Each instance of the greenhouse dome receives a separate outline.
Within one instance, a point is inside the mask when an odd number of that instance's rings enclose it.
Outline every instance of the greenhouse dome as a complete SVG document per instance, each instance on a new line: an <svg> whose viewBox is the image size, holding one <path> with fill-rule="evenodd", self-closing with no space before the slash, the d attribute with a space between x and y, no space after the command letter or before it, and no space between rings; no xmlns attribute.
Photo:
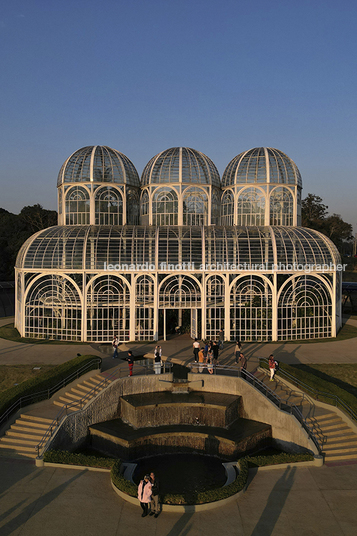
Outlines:
<svg viewBox="0 0 357 536"><path fill-rule="evenodd" d="M233 158L226 168L222 178L222 186L231 186L237 184L251 184L260 183L283 184L296 185L302 188L302 182L300 173L295 163L283 152L273 148L260 147L251 149L240 154Z"/></svg>
<svg viewBox="0 0 357 536"><path fill-rule="evenodd" d="M133 164L124 154L105 146L89 146L78 150L69 157L62 166L58 176L57 186L58 190L58 225L116 225L135 224L139 223L139 212L140 182L138 174Z"/></svg>
<svg viewBox="0 0 357 536"><path fill-rule="evenodd" d="M220 188L220 177L217 169L213 162L204 154L196 150L184 147L175 147L166 150L153 157L148 163L144 169L141 180L141 185L176 183L210 185Z"/></svg>
<svg viewBox="0 0 357 536"><path fill-rule="evenodd" d="M137 187L140 187L140 180L137 172L132 162L125 155L114 149L104 146L87 146L76 151L64 162L59 173L57 181L57 186L67 183L84 183L91 182L125 184Z"/></svg>

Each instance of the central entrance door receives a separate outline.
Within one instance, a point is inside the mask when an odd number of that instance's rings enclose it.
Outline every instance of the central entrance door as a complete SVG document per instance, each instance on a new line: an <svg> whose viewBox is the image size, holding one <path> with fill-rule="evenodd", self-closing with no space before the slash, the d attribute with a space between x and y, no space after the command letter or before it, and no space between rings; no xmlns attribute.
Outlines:
<svg viewBox="0 0 357 536"><path fill-rule="evenodd" d="M165 309L167 308L159 310L159 338L166 340L177 335L176 327L179 327L181 335L188 335L192 338L201 338L201 309L196 308L188 309Z"/></svg>

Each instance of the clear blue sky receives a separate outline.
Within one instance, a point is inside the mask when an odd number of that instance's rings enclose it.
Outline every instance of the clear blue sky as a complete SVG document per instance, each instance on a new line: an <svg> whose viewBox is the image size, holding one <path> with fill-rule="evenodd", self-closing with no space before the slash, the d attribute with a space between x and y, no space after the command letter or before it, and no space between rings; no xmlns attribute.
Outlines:
<svg viewBox="0 0 357 536"><path fill-rule="evenodd" d="M303 178L303 198L310 192L321 196L331 212L337 212L357 230L357 146L356 126L357 76L357 2L352 0L132 0L13 0L2 4L0 16L0 60L1 64L0 135L0 207L16 213L25 205L40 203L46 208L56 209L56 178L62 163L72 152L86 145L108 145L126 154L141 173L149 158L166 148L183 145L202 151L213 160L221 173L235 155L252 147L269 146L282 150L297 163Z"/></svg>

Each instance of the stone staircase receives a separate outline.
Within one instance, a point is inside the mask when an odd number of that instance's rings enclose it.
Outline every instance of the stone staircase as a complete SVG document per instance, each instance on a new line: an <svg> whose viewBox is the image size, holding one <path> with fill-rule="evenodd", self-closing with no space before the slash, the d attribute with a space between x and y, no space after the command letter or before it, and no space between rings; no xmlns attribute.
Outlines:
<svg viewBox="0 0 357 536"><path fill-rule="evenodd" d="M321 445L325 463L354 460L357 460L357 434L352 427L347 424L334 409L332 405L330 410L318 405L317 406L312 398L297 391L293 390L280 379L278 373L274 382L269 382L269 374L257 369L255 376L272 390L287 404L294 404L298 407L315 434Z"/></svg>
<svg viewBox="0 0 357 536"><path fill-rule="evenodd" d="M98 387L105 377L104 373L100 373L87 379L71 387L66 391L64 395L61 395L52 402L44 401L40 406L36 411L36 415L31 414L31 410L27 413L21 414L6 432L4 436L0 438L0 455L19 455L31 458L36 458L37 454L36 447L62 407L68 404L79 402L82 398L90 393L90 395L85 402L86 403L112 382L108 380L105 386ZM82 407L82 403L77 405L67 411L76 411ZM43 408L43 415L50 414L50 417L41 416L41 405ZM48 408L49 403L52 408Z"/></svg>

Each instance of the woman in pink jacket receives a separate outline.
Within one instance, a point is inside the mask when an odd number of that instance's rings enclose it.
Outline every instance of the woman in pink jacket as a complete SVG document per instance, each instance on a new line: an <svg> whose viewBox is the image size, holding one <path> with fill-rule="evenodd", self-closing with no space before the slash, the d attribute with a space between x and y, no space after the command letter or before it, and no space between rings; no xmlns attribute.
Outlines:
<svg viewBox="0 0 357 536"><path fill-rule="evenodd" d="M152 485L150 481L150 477L149 475L145 475L144 479L140 481L138 488L138 498L140 502L140 504L143 510L142 517L144 517L148 515L148 506L151 501L152 491Z"/></svg>

